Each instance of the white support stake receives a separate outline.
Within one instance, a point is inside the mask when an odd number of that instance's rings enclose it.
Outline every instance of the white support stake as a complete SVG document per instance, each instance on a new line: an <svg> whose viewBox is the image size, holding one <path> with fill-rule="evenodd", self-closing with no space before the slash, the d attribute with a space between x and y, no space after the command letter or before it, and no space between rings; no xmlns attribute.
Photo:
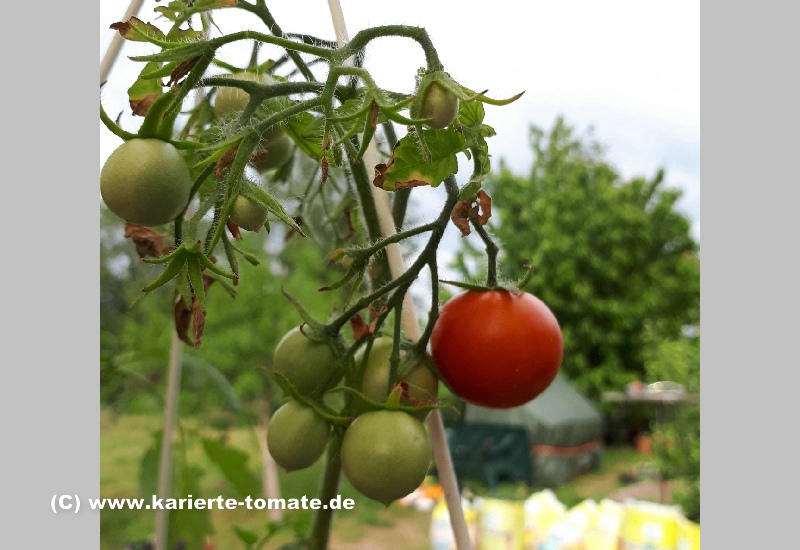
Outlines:
<svg viewBox="0 0 800 550"><path fill-rule="evenodd" d="M430 412L427 418L427 423L432 442L434 458L439 479L442 484L457 550L472 550L472 545L461 505L461 497L447 442L441 413L438 409ZM395 234L396 230L386 192L371 185L372 194L376 207L381 233L385 237ZM410 293L406 293L402 306L402 320L406 333L411 340L418 341L421 335L414 306ZM349 41L339 0L328 0L339 47L344 46ZM397 278L406 270L398 243L391 243L386 247L387 257L392 278ZM363 158L368 175L381 161L374 140L371 140Z"/></svg>

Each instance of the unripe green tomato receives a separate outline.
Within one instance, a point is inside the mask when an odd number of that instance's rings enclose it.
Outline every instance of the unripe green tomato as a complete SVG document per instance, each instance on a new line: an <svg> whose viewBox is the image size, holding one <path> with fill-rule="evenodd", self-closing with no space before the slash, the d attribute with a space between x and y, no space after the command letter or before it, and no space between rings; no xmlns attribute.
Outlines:
<svg viewBox="0 0 800 550"><path fill-rule="evenodd" d="M263 141L259 148L267 151L266 157L261 161L251 163L261 175L269 170L280 167L288 161L292 153L293 147L293 142L285 132L277 125L278 131L278 135L273 139Z"/></svg>
<svg viewBox="0 0 800 550"><path fill-rule="evenodd" d="M333 351L327 344L313 341L303 334L299 327L295 327L284 335L276 347L273 358L272 371L286 377L303 396L317 396L336 385L341 378L341 373L337 373L336 358Z"/></svg>
<svg viewBox="0 0 800 550"><path fill-rule="evenodd" d="M395 410L378 410L362 414L353 421L345 433L340 451L343 472L354 488L364 495L386 505L413 492L423 481L431 464L431 443L425 427L419 420L404 412Z"/></svg>
<svg viewBox="0 0 800 550"><path fill-rule="evenodd" d="M177 149L171 144L160 139L144 138L133 138L120 145L107 159L100 173L100 189L103 200L108 208L116 215L131 223L146 226L156 226L172 222L187 206L193 184L188 165Z"/></svg>
<svg viewBox="0 0 800 550"><path fill-rule="evenodd" d="M430 84L426 90L421 109L421 118L429 118L433 119L429 123L430 127L434 129L444 129L454 122L457 116L459 107L459 100L455 95L440 84L434 81Z"/></svg>
<svg viewBox="0 0 800 550"><path fill-rule="evenodd" d="M331 430L330 425L312 410L296 401L289 401L278 409L273 415L269 423L267 433L267 445L271 455L276 463L288 471L306 468L318 460L325 450Z"/></svg>
<svg viewBox="0 0 800 550"><path fill-rule="evenodd" d="M373 343L364 370L360 391L366 396L375 401L382 403L388 398L389 390L390 359L393 348L393 338L384 336L376 338ZM423 364L418 364L409 372L405 379L409 386L408 393L412 400L433 400L437 398L438 392L438 378L430 369ZM358 350L355 356L356 366L360 366L367 348L364 346ZM423 412L413 415L422 420L427 416L428 412ZM402 405L413 405L413 401L401 400Z"/></svg>
<svg viewBox="0 0 800 550"><path fill-rule="evenodd" d="M228 116L243 111L249 100L249 94L243 90L239 88L228 86L220 86L215 94L213 108L215 116L219 118ZM230 78L266 84L271 84L276 82L274 78L265 73L257 73L246 71L233 74Z"/></svg>
<svg viewBox="0 0 800 550"><path fill-rule="evenodd" d="M239 227L246 230L256 232L263 228L267 220L268 215L268 211L248 198L242 195L238 195L235 200L230 215L230 219Z"/></svg>

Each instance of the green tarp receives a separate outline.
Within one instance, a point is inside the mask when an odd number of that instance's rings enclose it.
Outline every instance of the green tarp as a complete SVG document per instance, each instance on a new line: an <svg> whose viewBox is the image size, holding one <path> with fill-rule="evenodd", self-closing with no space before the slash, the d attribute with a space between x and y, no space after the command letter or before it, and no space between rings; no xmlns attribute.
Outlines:
<svg viewBox="0 0 800 550"><path fill-rule="evenodd" d="M507 448L501 453L496 453L483 465L491 470L493 461L507 460L512 455L529 457L532 485L550 487L567 482L578 473L597 466L604 427L602 416L587 398L580 394L560 372L547 390L527 404L511 409L489 409L466 404L464 411L463 422L459 434L477 430L485 431L494 428L498 437L506 431L524 430L527 435L527 449L511 453ZM517 468L528 467L518 463Z"/></svg>

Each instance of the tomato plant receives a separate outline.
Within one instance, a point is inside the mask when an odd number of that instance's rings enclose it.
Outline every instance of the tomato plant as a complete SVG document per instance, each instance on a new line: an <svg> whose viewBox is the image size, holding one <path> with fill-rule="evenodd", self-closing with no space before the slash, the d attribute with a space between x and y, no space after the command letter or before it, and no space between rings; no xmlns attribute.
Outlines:
<svg viewBox="0 0 800 550"><path fill-rule="evenodd" d="M100 177L100 188L103 201L110 210L128 222L145 226L156 226L172 222L184 209L188 203L192 182L188 165L175 147L168 142L157 139L141 139L137 138L124 142L109 156L101 170Z"/></svg>
<svg viewBox="0 0 800 550"><path fill-rule="evenodd" d="M490 408L509 408L521 405L533 399L544 391L557 375L562 361L563 343L560 327L553 313L541 300L529 293L498 290L468 291L454 297L444 304L432 331L430 343L433 357L442 379L455 394L469 403Z"/></svg>
<svg viewBox="0 0 800 550"><path fill-rule="evenodd" d="M302 469L311 465L321 457L327 445L331 430L330 425L316 414L313 410L295 401L289 401L278 409L271 418L267 435L267 443L270 453L276 462L288 471Z"/></svg>
<svg viewBox="0 0 800 550"><path fill-rule="evenodd" d="M284 335L272 352L270 376L290 401L274 413L268 429L268 449L285 469L305 468L326 452L319 497L323 502L334 497L342 471L361 494L387 504L415 490L429 470L432 444L446 448L438 410L438 384L427 349L439 307L438 249L451 222L466 236L471 224L486 244L491 285L497 250L483 228L490 216L490 197L480 188L490 169L488 142L496 131L484 122L484 104L508 105L522 94L499 100L467 88L447 73L425 28L391 24L358 31L346 45L301 33L283 33L265 2L175 1L155 9L164 29L135 17L112 25L125 39L150 43L158 52L129 58L144 65L127 92L134 116L144 116L138 132L127 131L100 106L101 121L131 149L144 140L158 143L174 162L154 180L176 191L174 202L163 195L147 198L141 180L134 196L119 175L157 164L162 152L150 152L101 177L101 188L118 181L119 201L110 194L107 203L114 212L161 213L158 219L124 215L132 223L170 223L170 235L138 233L137 249L145 262L165 266L144 292L172 283L176 327L183 341L198 346L209 314L208 289L222 287L235 297L235 286L244 275L238 260L259 263L234 242L248 237L237 230L271 230L271 219L285 224L284 246L292 246L290 236L311 237L333 254L329 262L346 268L317 291L342 293L336 307L322 322L305 310L303 297L285 296L303 322ZM379 87L361 61L374 40L386 37L405 38L423 50L425 65L407 79L411 94ZM412 227L404 221L411 190L422 185L439 189L440 209L430 222ZM416 317L403 307L411 287L425 271L430 275L429 321L420 335ZM242 9L264 24L257 28L215 36L214 14L221 9ZM333 510L318 510L303 547L326 549ZM406 267L386 260L405 240L423 235L428 237L416 259ZM252 54L246 67L236 66L219 54L225 46L252 43ZM390 148L388 155L366 165L367 154L379 131ZM472 161L472 172L461 186L457 183L458 154ZM275 59L259 60L262 45L281 51ZM396 192L390 210L374 194ZM438 425L433 442L420 419ZM288 182L304 190L299 196L276 184ZM399 139L396 125L408 130ZM195 340L186 337L189 323ZM194 106L183 104L191 96Z"/></svg>
<svg viewBox="0 0 800 550"><path fill-rule="evenodd" d="M368 412L358 417L346 431L341 448L341 460L344 473L353 486L363 494L388 506L395 500L409 494L421 484L430 466L431 458L431 445L424 426L419 420L402 411L383 410Z"/></svg>

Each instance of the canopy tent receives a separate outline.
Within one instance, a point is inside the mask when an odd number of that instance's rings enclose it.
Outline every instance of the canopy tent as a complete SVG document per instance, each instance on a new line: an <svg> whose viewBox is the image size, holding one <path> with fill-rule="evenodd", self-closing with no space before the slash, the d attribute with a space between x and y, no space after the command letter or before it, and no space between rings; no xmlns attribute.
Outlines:
<svg viewBox="0 0 800 550"><path fill-rule="evenodd" d="M575 475L598 465L604 426L602 416L587 398L578 392L563 374L559 374L548 389L535 399L521 406L509 409L489 409L466 404L462 422L451 427L451 451L459 475L473 476L478 467L488 483L505 480L512 481L523 480L534 486L551 487L567 482ZM472 471L464 471L468 462Z"/></svg>

